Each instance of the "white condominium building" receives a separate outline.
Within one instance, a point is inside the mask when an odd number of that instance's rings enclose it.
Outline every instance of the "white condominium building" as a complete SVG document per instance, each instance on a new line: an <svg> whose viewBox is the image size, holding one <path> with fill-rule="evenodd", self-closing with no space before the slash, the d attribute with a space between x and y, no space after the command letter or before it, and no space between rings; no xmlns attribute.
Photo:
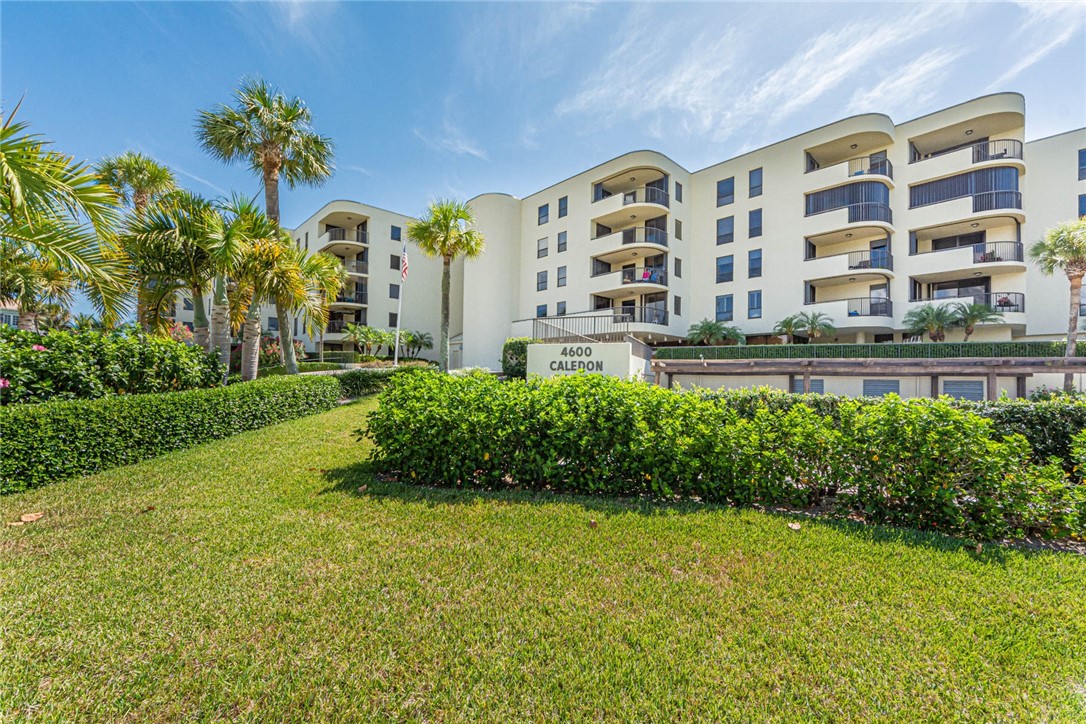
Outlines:
<svg viewBox="0 0 1086 724"><path fill-rule="evenodd" d="M1066 334L1066 280L1044 277L1025 252L1050 226L1086 213L1086 128L1024 144L1025 101L1018 93L989 95L897 125L884 114L865 114L845 119L697 171L689 171L658 151L631 151L522 199L490 192L470 200L487 247L482 258L454 265L452 325L455 365L497 368L504 339L556 331L590 336L617 329L651 343L679 341L693 323L706 318L737 325L751 338L770 337L778 320L802 311L822 312L833 321L839 342L903 341L907 336L903 319L910 309L929 302L973 301L1001 312L1003 321L978 328L973 340L1054 339ZM333 319L323 339L326 348L339 348L342 323L351 319L384 328L393 328L399 277L398 255L407 217L349 201L330 202L292 233L310 251L332 253L344 259L355 283L333 307ZM438 333L440 262L426 259L409 244L411 271L403 306L404 328ZM311 349L320 341L300 336Z"/></svg>

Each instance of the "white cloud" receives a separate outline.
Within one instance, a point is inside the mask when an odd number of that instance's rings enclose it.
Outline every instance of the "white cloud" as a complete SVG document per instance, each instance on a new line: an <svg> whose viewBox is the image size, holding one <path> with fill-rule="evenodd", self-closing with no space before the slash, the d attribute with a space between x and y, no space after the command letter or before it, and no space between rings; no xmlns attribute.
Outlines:
<svg viewBox="0 0 1086 724"><path fill-rule="evenodd" d="M230 192L204 178L191 173L182 168L172 164L166 164L177 174L183 176L199 183L215 191L221 196L229 196Z"/></svg>
<svg viewBox="0 0 1086 724"><path fill-rule="evenodd" d="M231 5L241 27L268 51L275 51L281 54L289 54L300 48L306 50L314 57L326 62L334 61L343 49L338 44L329 42L329 37L352 36L344 31L339 15L340 3L323 0L279 0L272 3L254 0L238 0ZM335 28L335 33L329 35L329 28Z"/></svg>
<svg viewBox="0 0 1086 724"><path fill-rule="evenodd" d="M1018 7L1025 13L1025 18L1011 38L1005 40L1006 47L1030 49L988 87L989 91L1005 90L1008 83L1056 50L1066 44L1086 27L1086 3L1074 2L1017 2Z"/></svg>
<svg viewBox="0 0 1086 724"><path fill-rule="evenodd" d="M948 74L948 68L965 52L960 48L939 48L927 52L898 71L887 75L882 81L872 86L858 89L854 92L846 109L847 113L855 114L877 112L893 116L896 111L908 109L913 111L931 102Z"/></svg>
<svg viewBox="0 0 1086 724"><path fill-rule="evenodd" d="M376 177L376 173L364 167L359 166L355 165L346 165L341 168L369 177Z"/></svg>
<svg viewBox="0 0 1086 724"><path fill-rule="evenodd" d="M469 155L484 160L488 160L486 152L474 141L466 136L463 131L446 119L440 132L432 134L425 133L417 128L413 129L413 134L432 149L452 153L456 155Z"/></svg>

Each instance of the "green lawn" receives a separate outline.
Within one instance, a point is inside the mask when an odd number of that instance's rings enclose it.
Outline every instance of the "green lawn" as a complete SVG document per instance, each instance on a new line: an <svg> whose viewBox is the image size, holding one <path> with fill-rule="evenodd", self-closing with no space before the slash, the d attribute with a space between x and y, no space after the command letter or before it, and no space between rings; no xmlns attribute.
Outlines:
<svg viewBox="0 0 1086 724"><path fill-rule="evenodd" d="M794 532L787 517L691 505L648 505L569 497L441 491L373 481L353 435L370 401L115 471L0 499L0 519L44 511L41 521L0 530L0 720L213 720L524 719L973 720L1082 721L1086 716L1086 557L989 547L980 555L948 538L809 520Z"/></svg>

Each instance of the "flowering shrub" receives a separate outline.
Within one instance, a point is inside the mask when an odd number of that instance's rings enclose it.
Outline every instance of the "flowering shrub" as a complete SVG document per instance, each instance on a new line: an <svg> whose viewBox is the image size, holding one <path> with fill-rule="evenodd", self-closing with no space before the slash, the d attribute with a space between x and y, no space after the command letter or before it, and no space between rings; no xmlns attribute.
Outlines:
<svg viewBox="0 0 1086 724"><path fill-rule="evenodd" d="M169 338L175 341L189 344L193 343L194 335L190 329L180 322L174 322L168 331Z"/></svg>
<svg viewBox="0 0 1086 724"><path fill-rule="evenodd" d="M214 386L221 378L221 369L215 359L198 348L166 338L146 335L130 328L113 332L51 330L43 334L0 326L0 404L33 403L59 399L96 398L114 394L160 392Z"/></svg>
<svg viewBox="0 0 1086 724"><path fill-rule="evenodd" d="M281 350L279 337L264 334L261 336L258 367L262 368L281 365ZM242 345L240 344L232 348L230 368L232 372L240 372L241 366ZM297 340L293 340L297 360L305 359L306 353L304 344Z"/></svg>

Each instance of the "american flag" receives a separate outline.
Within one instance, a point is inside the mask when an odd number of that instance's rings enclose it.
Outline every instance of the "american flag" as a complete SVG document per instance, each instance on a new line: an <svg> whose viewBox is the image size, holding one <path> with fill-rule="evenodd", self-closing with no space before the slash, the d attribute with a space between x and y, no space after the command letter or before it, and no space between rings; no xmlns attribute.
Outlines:
<svg viewBox="0 0 1086 724"><path fill-rule="evenodd" d="M409 265L406 249L406 244L404 244L402 249L400 266L401 274L401 284L407 281Z"/></svg>

